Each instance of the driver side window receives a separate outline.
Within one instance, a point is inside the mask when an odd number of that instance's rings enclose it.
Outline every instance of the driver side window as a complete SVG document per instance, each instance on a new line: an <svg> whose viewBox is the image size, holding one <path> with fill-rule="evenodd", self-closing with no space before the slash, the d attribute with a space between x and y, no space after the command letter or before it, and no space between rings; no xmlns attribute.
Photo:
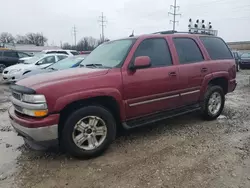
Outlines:
<svg viewBox="0 0 250 188"><path fill-rule="evenodd" d="M162 38L156 38L152 39L146 39L140 43L134 55L134 58L141 56L146 56L150 57L151 61L151 67L155 67L170 66L172 65L172 58L170 52L169 47L166 40Z"/></svg>
<svg viewBox="0 0 250 188"><path fill-rule="evenodd" d="M37 63L37 65L49 64L57 62L56 61L55 56L48 56L44 58Z"/></svg>

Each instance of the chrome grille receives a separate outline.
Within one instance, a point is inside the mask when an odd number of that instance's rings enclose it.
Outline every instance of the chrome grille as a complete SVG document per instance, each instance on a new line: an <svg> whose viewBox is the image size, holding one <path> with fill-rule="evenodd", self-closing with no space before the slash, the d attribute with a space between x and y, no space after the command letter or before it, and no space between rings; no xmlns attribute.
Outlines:
<svg viewBox="0 0 250 188"><path fill-rule="evenodd" d="M23 113L23 108L17 105L13 104L15 110L20 113Z"/></svg>
<svg viewBox="0 0 250 188"><path fill-rule="evenodd" d="M12 95L15 99L20 100L22 99L22 95L20 93L12 92Z"/></svg>

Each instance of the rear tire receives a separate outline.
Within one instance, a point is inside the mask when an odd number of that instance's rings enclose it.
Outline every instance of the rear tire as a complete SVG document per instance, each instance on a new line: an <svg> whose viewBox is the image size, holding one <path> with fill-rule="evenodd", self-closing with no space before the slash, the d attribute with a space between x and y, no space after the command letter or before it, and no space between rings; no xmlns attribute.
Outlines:
<svg viewBox="0 0 250 188"><path fill-rule="evenodd" d="M209 85L205 94L204 101L204 102L202 106L202 114L205 120L213 120L217 118L220 115L224 108L225 100L225 95L223 90L220 86L210 85L210 87Z"/></svg>
<svg viewBox="0 0 250 188"><path fill-rule="evenodd" d="M70 115L67 120L62 131L61 138L61 143L67 152L73 156L80 158L89 158L96 157L102 154L106 150L116 137L116 124L115 120L113 116L109 111L104 108L100 106L88 106L77 110Z"/></svg>

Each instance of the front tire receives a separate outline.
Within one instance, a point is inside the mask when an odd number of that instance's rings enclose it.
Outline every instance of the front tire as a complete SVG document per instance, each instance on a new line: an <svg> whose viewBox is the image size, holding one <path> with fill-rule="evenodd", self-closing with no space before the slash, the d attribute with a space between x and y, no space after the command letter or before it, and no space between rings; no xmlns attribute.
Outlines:
<svg viewBox="0 0 250 188"><path fill-rule="evenodd" d="M88 106L77 110L70 115L67 120L62 131L61 139L62 145L68 153L75 157L84 158L89 158L96 157L102 154L109 146L115 138L116 134L116 124L115 120L113 116L109 111L104 108L100 106Z"/></svg>
<svg viewBox="0 0 250 188"><path fill-rule="evenodd" d="M224 108L225 100L225 95L223 90L220 86L216 86L212 85L210 86L208 86L208 88L205 94L204 101L202 108L202 114L205 120L213 120L217 118L221 113Z"/></svg>

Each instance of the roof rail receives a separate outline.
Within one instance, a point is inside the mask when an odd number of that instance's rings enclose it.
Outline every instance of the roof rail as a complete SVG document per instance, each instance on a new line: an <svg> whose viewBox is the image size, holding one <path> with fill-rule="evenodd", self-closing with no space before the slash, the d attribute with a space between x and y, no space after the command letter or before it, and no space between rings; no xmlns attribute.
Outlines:
<svg viewBox="0 0 250 188"><path fill-rule="evenodd" d="M210 35L217 36L217 31L215 30L211 30L201 29L203 30L199 29L194 29L188 32L186 31L187 32L177 31L171 30L165 31L161 31L153 33L151 34L173 34L178 33L182 34L180 33L193 34L197 34Z"/></svg>

